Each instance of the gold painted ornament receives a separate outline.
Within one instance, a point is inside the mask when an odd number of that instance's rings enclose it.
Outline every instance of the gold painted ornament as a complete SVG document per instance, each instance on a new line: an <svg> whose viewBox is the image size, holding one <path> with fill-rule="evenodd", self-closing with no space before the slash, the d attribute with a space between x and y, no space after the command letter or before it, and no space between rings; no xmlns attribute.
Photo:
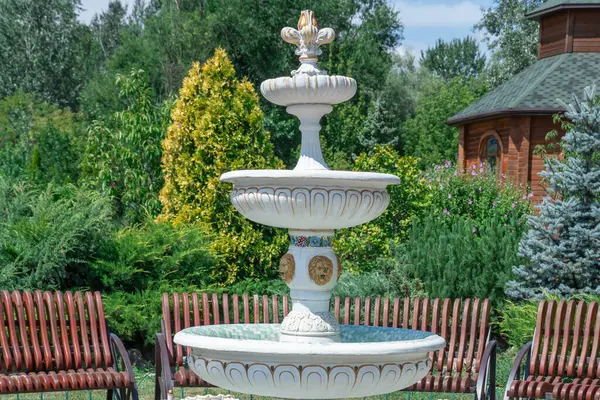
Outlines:
<svg viewBox="0 0 600 400"><path fill-rule="evenodd" d="M294 256L290 253L286 253L280 260L279 269L280 277L287 283L291 282L295 274L295 261Z"/></svg>
<svg viewBox="0 0 600 400"><path fill-rule="evenodd" d="M314 256L310 261L308 267L309 276L312 282L316 284L321 286L327 284L330 280L333 274L333 263L327 256Z"/></svg>

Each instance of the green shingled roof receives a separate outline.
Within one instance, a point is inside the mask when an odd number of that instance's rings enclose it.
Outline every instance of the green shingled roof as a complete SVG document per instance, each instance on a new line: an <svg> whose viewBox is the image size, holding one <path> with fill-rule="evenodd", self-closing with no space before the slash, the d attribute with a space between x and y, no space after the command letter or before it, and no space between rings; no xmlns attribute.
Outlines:
<svg viewBox="0 0 600 400"><path fill-rule="evenodd" d="M600 53L566 53L559 55L539 60L495 89L485 95L446 121L450 125L458 125L472 120L490 118L501 115L515 113L524 115L547 114L551 115L563 109L557 99L569 101L574 93L578 95L582 93L584 88L594 82L600 83Z"/></svg>
<svg viewBox="0 0 600 400"><path fill-rule="evenodd" d="M550 11L553 9L566 8L575 7L582 6L580 7L591 6L600 6L600 0L546 0L543 4L536 8L526 14L526 17L531 18L535 18L540 15Z"/></svg>

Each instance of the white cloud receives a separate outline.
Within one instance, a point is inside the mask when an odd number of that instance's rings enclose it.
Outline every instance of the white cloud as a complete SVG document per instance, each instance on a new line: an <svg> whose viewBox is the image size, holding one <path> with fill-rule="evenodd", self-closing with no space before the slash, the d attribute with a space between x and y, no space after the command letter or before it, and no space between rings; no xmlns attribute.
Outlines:
<svg viewBox="0 0 600 400"><path fill-rule="evenodd" d="M400 12L400 17L405 27L454 27L469 26L473 25L479 21L482 15L479 4L467 0L452 4L438 3L424 3L412 1L395 0L391 2L395 9Z"/></svg>

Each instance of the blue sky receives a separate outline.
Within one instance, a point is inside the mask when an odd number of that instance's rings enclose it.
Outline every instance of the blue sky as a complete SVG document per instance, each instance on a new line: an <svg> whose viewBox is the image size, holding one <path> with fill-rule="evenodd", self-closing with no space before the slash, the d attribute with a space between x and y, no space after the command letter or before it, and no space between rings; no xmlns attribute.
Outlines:
<svg viewBox="0 0 600 400"><path fill-rule="evenodd" d="M492 0L391 0L390 2L399 13L404 27L404 39L401 50L409 50L419 56L421 51L435 44L437 39L450 40L454 38L462 38L469 35L481 40L481 32L473 32L472 28L482 17L481 7L488 7L492 5ZM480 46L484 52L488 49L480 42Z"/></svg>
<svg viewBox="0 0 600 400"><path fill-rule="evenodd" d="M411 51L418 57L421 51L434 44L438 38L449 40L456 38L462 38L468 35L472 35L479 40L482 34L472 32L472 26L481 19L481 6L487 7L492 4L492 0L389 0L393 7L400 12L401 19L405 27L404 32L405 39L399 51ZM109 0L82 0L83 11L80 16L81 21L89 22L95 13L99 12L107 7ZM125 4L131 5L134 0L121 0ZM486 51L485 46L481 45L483 51Z"/></svg>

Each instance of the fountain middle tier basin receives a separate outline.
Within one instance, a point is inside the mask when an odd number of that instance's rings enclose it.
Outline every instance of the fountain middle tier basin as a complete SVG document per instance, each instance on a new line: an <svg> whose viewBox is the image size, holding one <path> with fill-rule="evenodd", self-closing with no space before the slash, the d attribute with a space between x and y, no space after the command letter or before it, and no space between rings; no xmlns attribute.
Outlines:
<svg viewBox="0 0 600 400"><path fill-rule="evenodd" d="M277 398L300 399L328 399L362 397L383 394L403 389L417 382L427 374L431 365L428 353L445 347L445 340L437 335L420 331L392 328L340 325L341 342L331 343L288 343L279 341L280 324L235 324L231 325L201 326L184 329L175 335L174 342L192 348L192 354L187 359L188 365L199 377L216 386L237 392Z"/></svg>
<svg viewBox="0 0 600 400"><path fill-rule="evenodd" d="M346 228L369 222L384 212L390 202L386 187L400 183L399 177L390 174L324 170L244 170L228 172L221 176L221 181L233 183L235 187L231 193L231 202L242 215L255 222L281 228L315 230L329 230Z"/></svg>

